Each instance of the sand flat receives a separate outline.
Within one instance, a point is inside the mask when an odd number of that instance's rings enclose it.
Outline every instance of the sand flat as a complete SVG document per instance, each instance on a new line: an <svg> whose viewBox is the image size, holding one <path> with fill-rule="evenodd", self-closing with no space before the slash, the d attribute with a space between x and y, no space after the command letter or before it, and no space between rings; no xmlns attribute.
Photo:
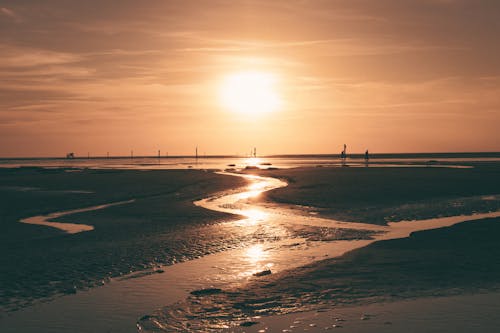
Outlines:
<svg viewBox="0 0 500 333"><path fill-rule="evenodd" d="M186 173L190 178L187 185L170 188L147 182L156 178L183 175L175 172L127 172L124 179L122 172L104 171L105 178L112 183L126 179L139 180L135 189L125 194L142 193L135 202L101 210L80 212L63 218L61 222L68 221L82 222L92 220L104 233L112 232L113 242L107 243L106 251L121 250L134 232L141 231L133 241L141 250L124 264L144 261L150 253L158 255L158 244L163 244L174 257L155 257L149 266L142 266L145 271L166 262L174 271L178 266L176 262L188 260L190 265L196 266L199 255L209 259L214 251L223 251L214 271L222 291L217 297L219 304L238 304L237 309L261 315L326 308L369 300L386 301L387 295L408 298L444 294L454 291L463 292L494 288L495 262L487 261L481 253L492 253L490 246L495 224L489 220L469 222L464 235L478 237L469 241L462 235L458 243L466 245L458 253L451 243L433 239L434 232L441 233L442 229L411 234L408 244L394 240L372 243L375 239L391 233L392 228L403 236L418 229L418 222L402 222L399 229L390 222L390 214L382 225L355 222L331 221L322 211L319 215L298 214L303 206L291 207L285 203L286 211L280 211L281 202L266 202L267 196L255 193L235 203L216 202L218 198L239 193L233 189L247 183L238 178L202 172ZM472 218L484 218L487 211L498 205L497 195L483 182L480 187L471 192L474 204L458 205L446 213L460 212L467 213L471 208L478 209ZM296 197L302 196L296 191L324 191L324 186L310 186L296 175L318 175L315 169L286 170L297 178L282 177L293 185ZM422 222L433 228L459 222L462 217L451 218L444 216ZM202 198L215 205L227 204L219 214L195 206L191 203ZM182 213L187 224L175 224L159 233L158 224L171 218L180 218L172 212ZM231 182L238 185L212 198L207 190L217 188L217 181L221 181L219 189ZM414 168L406 181L421 181L427 172L422 168ZM268 262L274 263L272 275L253 277L253 273L264 270ZM64 194L75 196L103 195L98 188L85 189L84 193ZM201 217L207 222L215 216L228 216L214 224L198 225L195 221ZM467 252L468 264L482 269L463 272L463 251ZM462 279L438 279L451 272L460 272ZM270 188L250 184L243 192L266 190ZM434 213L434 209L417 211L417 220ZM345 254L340 258L318 261L342 254L351 249L367 245L367 247ZM204 286L181 278L186 283L183 288L199 288ZM51 170L49 175L41 173L48 180L60 176L57 170ZM57 288L62 287L74 292L73 286L54 281ZM95 272L99 274L98 257L91 257ZM65 236L86 239L92 232ZM436 276L422 275L429 264ZM154 276L138 275L135 280L146 281ZM235 264L230 259L245 259L246 265ZM213 300L207 299L202 304L214 309ZM376 173L388 175L395 170L387 168ZM327 170L329 176L338 177L337 170ZM381 201L387 207L394 207L394 201ZM477 205L476 196L485 202L485 206ZM457 200L445 191L446 200ZM83 171L76 173L87 177L95 177ZM200 198L200 188L206 190L207 195ZM484 266L490 274L488 279L484 279ZM224 289L231 284L238 289L232 291ZM354 200L355 207L362 208L362 202ZM165 209L164 204L172 202L180 206L169 206ZM277 170L258 171L270 175ZM113 198L113 193L104 193L104 197ZM446 229L462 230L460 225ZM310 204L309 209L314 210L321 208ZM490 178L490 184L495 184L497 178ZM238 281L248 282L248 285L238 285ZM215 319L219 312L215 309L212 313ZM357 189L353 186L349 191L356 193ZM351 179L355 179L357 173L351 173ZM287 260L293 260L293 264L287 266ZM436 285L435 289L429 281L429 277ZM423 248L415 249L416 244L421 244ZM204 283L213 284L209 277ZM43 298L44 292L34 296ZM61 192L51 191L56 197ZM378 181L383 183L384 178L379 176ZM40 195L32 192L22 195ZM427 203L419 201L424 209ZM423 280L415 279L415 275L421 276ZM94 170L97 176L103 171ZM380 205L379 197L373 199ZM226 215L221 212L244 216ZM432 177L433 182L440 178Z"/></svg>

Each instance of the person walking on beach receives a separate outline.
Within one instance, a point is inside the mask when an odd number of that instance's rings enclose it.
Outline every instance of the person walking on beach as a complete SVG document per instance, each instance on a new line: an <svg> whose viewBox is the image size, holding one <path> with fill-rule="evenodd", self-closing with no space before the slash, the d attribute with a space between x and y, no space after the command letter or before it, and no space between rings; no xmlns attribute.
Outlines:
<svg viewBox="0 0 500 333"><path fill-rule="evenodd" d="M346 158L346 144L344 144L344 148L342 152L341 153L341 158L344 159Z"/></svg>
<svg viewBox="0 0 500 333"><path fill-rule="evenodd" d="M346 157L347 157L346 153L346 149L347 147L345 143L344 146L343 150L340 155L341 159L341 164L344 168L346 165Z"/></svg>
<svg viewBox="0 0 500 333"><path fill-rule="evenodd" d="M368 161L369 159L369 153L368 148L365 152L365 160Z"/></svg>

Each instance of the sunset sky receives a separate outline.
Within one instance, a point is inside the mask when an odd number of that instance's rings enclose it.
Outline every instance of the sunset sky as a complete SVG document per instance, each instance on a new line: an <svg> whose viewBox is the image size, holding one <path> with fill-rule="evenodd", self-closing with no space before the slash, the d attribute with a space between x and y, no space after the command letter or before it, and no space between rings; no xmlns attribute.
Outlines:
<svg viewBox="0 0 500 333"><path fill-rule="evenodd" d="M19 156L62 156L71 151L78 155L128 155L133 148L136 155L155 155L158 149L171 154L192 154L196 145L206 154L245 154L255 145L261 154L300 153L338 153L346 142L351 151L394 152L500 151L500 1L464 0L385 0L315 1L299 0L112 1L92 0L80 1L0 0L0 157ZM257 82L239 85L238 78L249 76Z"/></svg>

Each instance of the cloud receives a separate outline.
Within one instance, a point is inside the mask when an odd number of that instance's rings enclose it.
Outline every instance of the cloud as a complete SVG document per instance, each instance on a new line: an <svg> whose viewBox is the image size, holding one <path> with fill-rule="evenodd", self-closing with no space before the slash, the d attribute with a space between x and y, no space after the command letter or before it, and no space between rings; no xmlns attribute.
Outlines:
<svg viewBox="0 0 500 333"><path fill-rule="evenodd" d="M11 18L17 19L18 18L16 14L15 14L13 10L3 7L2 8L1 6L0 11L2 14Z"/></svg>
<svg viewBox="0 0 500 333"><path fill-rule="evenodd" d="M0 45L0 68L13 68L28 67L63 64L73 63L82 60L80 56L76 54L67 53L35 48L14 46L14 45L4 45Z"/></svg>

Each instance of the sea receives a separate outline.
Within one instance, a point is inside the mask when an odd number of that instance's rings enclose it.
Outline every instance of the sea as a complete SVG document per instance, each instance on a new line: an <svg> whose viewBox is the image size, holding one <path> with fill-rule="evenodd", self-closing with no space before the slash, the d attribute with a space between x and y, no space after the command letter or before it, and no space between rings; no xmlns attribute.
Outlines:
<svg viewBox="0 0 500 333"><path fill-rule="evenodd" d="M6 168L25 167L92 169L135 169L142 170L165 169L203 169L218 170L250 168L254 167L265 168L320 167L339 166L375 166L380 165L389 166L393 164L400 166L405 164L410 166L415 165L458 164L466 162L500 162L500 152L481 152L479 153L408 153L386 154L370 154L368 161L363 154L352 154L343 159L337 154L295 155L247 156L175 156L97 157L86 157L64 158L53 157L35 158L0 158L0 167Z"/></svg>

